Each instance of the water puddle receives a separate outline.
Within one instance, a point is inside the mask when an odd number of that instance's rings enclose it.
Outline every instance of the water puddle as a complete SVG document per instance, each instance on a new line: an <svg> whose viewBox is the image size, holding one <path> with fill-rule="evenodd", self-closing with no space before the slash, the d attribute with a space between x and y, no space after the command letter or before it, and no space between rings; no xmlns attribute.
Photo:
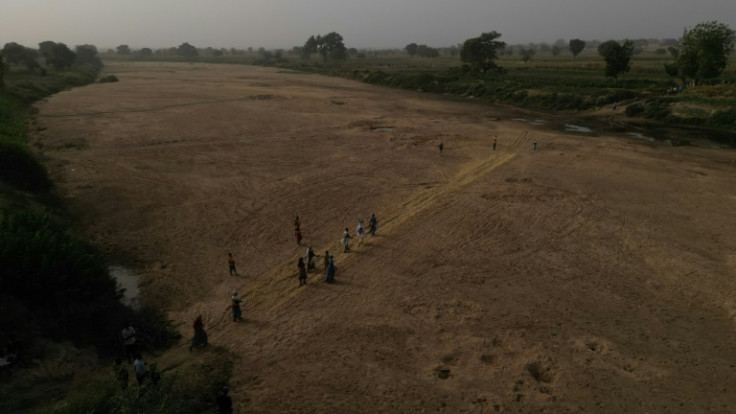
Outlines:
<svg viewBox="0 0 736 414"><path fill-rule="evenodd" d="M579 125L571 124L566 124L565 123L564 128L566 132L574 132L589 133L593 132L591 128Z"/></svg>
<svg viewBox="0 0 736 414"><path fill-rule="evenodd" d="M140 276L134 273L130 270L122 266L113 265L108 268L109 273L117 282L120 288L122 288L124 292L122 300L123 303L135 309L139 306L138 300L139 292L140 294L139 287Z"/></svg>

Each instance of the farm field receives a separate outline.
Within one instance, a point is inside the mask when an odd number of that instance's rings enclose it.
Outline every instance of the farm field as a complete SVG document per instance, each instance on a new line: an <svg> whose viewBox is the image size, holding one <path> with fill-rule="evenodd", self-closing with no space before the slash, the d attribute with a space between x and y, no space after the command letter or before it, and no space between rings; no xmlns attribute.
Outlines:
<svg viewBox="0 0 736 414"><path fill-rule="evenodd" d="M572 114L532 112L373 86L347 80L253 66L115 61L105 68L121 80L62 92L40 103L34 144L40 148L61 193L91 239L120 264L142 274L142 299L167 309L186 340L192 335L191 322L201 313L211 346L189 353L187 340L156 359L161 368L180 366L222 346L237 355L230 390L239 412L729 412L736 406L736 253L736 152L709 146L675 147L634 134L611 135L578 129ZM298 287L296 261L310 244L320 256L326 249L335 255L337 284L323 284L321 258L306 287ZM377 235L344 254L338 241L345 227L351 229L374 212L379 219ZM231 322L229 296L235 288L244 299L244 322ZM305 240L298 246L292 232L295 215L300 216ZM227 252L233 252L240 277L228 275Z"/></svg>

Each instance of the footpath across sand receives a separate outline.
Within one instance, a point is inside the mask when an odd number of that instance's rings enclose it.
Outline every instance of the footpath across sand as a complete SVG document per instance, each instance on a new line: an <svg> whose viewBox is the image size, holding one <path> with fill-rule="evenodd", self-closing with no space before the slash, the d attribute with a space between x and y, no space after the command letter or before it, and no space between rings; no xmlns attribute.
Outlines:
<svg viewBox="0 0 736 414"><path fill-rule="evenodd" d="M630 412L731 412L736 410L736 214L736 151L668 146L656 142L552 129L552 117L519 113L512 109L372 86L341 79L247 66L159 63L117 63L107 67L121 82L93 85L58 94L40 105L35 143L42 148L54 178L88 236L113 258L143 274L143 298L167 309L187 338L193 318L202 313L212 344L223 346L237 355L230 391L240 412ZM310 244L320 256L327 249L336 256L337 284L322 284L322 266L299 288L296 262ZM377 235L346 255L338 244L343 230L373 213L379 220ZM243 299L243 322L231 322L229 296L235 288ZM298 247L293 232L294 216L300 215L304 240ZM228 275L227 252L233 252L240 277ZM185 341L171 352L187 352Z"/></svg>

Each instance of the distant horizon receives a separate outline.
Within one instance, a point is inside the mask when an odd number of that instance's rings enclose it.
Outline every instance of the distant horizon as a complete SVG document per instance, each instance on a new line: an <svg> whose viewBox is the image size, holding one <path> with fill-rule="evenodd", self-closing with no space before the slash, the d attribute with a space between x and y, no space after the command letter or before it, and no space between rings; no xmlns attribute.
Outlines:
<svg viewBox="0 0 736 414"><path fill-rule="evenodd" d="M225 49L246 50L251 47L255 52L263 46L232 46L224 47L209 45L203 46L184 41L175 44L163 46L138 46L125 43L120 43L113 46L101 46L91 42L72 44L63 41L52 39L44 39L59 43L63 43L73 50L75 46L84 45L94 45L100 53L109 50L114 50L119 46L126 45L133 51L148 48L154 50L166 49L179 46L184 43L188 43L198 49L205 49L209 47L218 50ZM543 44L547 44L551 46L558 40L563 40L567 43L572 39L580 39L587 43L592 42L603 42L609 40L614 40L618 41L627 40L638 40L643 39L649 41L679 40L680 36L659 38L627 37L612 39L595 39L575 38L565 39L561 38L550 41L512 42L507 42L501 35L500 41L504 41L507 46L525 45L532 44L538 45ZM357 47L354 49L363 50L403 50L405 46L411 43L415 43L419 45L424 45L438 49L448 48L461 45L462 41L457 43L443 46L437 46L420 42L410 42L404 45L395 47ZM303 44L294 45L287 47L272 47L274 48L263 47L267 51L282 50L288 51L295 47L301 47ZM38 43L34 45L26 44L12 40L2 43L14 42L29 48L38 48ZM345 43L346 48L352 48L349 44Z"/></svg>
<svg viewBox="0 0 736 414"><path fill-rule="evenodd" d="M672 2L668 0L621 0L614 2L599 0L549 0L540 4L534 0L458 0L451 2L436 0L376 0L369 2L350 0L312 0L308 2L237 0L213 0L206 2L191 0L129 0L125 2L102 2L98 0L3 0L3 11L0 15L0 43L14 42L34 48L39 42L50 40L71 46L92 44L103 50L126 44L135 49L147 47L153 49L174 47L187 42L199 48L286 49L303 45L310 35L325 34L333 31L342 35L347 48L380 50L401 49L411 42L437 48L450 47L485 32L496 31L507 44L554 43L557 39L595 41L630 39L679 39L686 28L708 21L718 21L736 29L736 3L732 0L709 0Z"/></svg>

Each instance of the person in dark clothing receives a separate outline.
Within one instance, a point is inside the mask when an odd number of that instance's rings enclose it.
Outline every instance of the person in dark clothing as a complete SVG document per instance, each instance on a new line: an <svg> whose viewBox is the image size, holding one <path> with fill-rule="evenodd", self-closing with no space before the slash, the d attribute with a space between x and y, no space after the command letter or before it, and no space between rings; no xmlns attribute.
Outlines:
<svg viewBox="0 0 736 414"><path fill-rule="evenodd" d="M137 354L133 363L136 379L140 387L143 383L147 374L147 370L145 364L141 355Z"/></svg>
<svg viewBox="0 0 736 414"><path fill-rule="evenodd" d="M296 229L300 229L300 219L298 215L297 215L294 222L295 228Z"/></svg>
<svg viewBox="0 0 736 414"><path fill-rule="evenodd" d="M198 315L193 324L194 334L189 349L191 351L193 347L202 347L206 345L208 341L208 337L203 325L202 316Z"/></svg>
<svg viewBox="0 0 736 414"><path fill-rule="evenodd" d="M440 144L439 143L438 147L441 154L444 148L444 145L441 141Z"/></svg>
<svg viewBox="0 0 736 414"><path fill-rule="evenodd" d="M334 277L336 269L334 265L334 260L333 256L330 256L327 267L326 268L326 276L324 280L324 282L329 283L334 283L335 281Z"/></svg>
<svg viewBox="0 0 736 414"><path fill-rule="evenodd" d="M231 275L232 277L234 272L235 276L239 276L236 269L235 262L234 258L232 257L232 253L228 253L228 261L230 277Z"/></svg>
<svg viewBox="0 0 736 414"><path fill-rule="evenodd" d="M231 300L231 304L233 317L233 321L240 321L243 319L242 316L242 311L240 305L242 301L242 300L238 298L238 294L236 290L232 292Z"/></svg>
<svg viewBox="0 0 736 414"><path fill-rule="evenodd" d="M232 414L233 410L232 409L232 400L228 393L229 390L228 387L223 387L220 395L216 399L218 414Z"/></svg>
<svg viewBox="0 0 736 414"><path fill-rule="evenodd" d="M325 271L327 269L330 257L329 251L325 251L324 260L324 267Z"/></svg>
<svg viewBox="0 0 736 414"><path fill-rule="evenodd" d="M342 244L344 245L344 251L345 253L350 252L349 242L351 237L349 233L348 228L345 228L345 230L343 234Z"/></svg>
<svg viewBox="0 0 736 414"><path fill-rule="evenodd" d="M374 236L376 231L377 225L377 219L375 216L375 214L372 214L369 220L369 233L373 236Z"/></svg>
<svg viewBox="0 0 736 414"><path fill-rule="evenodd" d="M306 281L307 277L307 272L306 267L304 261L302 257L301 256L298 260L298 269L299 273L298 277L299 281L299 286L301 286L308 283Z"/></svg>

